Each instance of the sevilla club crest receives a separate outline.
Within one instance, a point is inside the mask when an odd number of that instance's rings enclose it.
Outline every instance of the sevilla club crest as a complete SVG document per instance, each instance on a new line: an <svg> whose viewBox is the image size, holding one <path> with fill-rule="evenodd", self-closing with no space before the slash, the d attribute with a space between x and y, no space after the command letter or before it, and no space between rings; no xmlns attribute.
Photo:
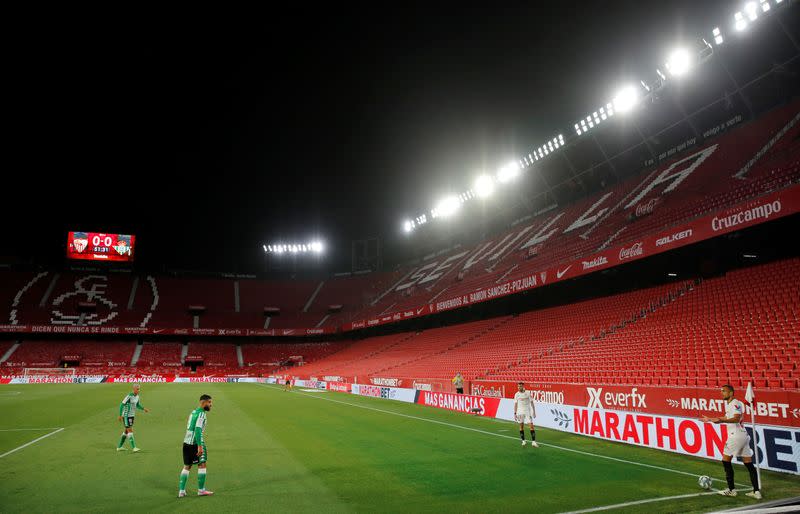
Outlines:
<svg viewBox="0 0 800 514"><path fill-rule="evenodd" d="M77 253L81 253L87 248L88 244L88 237L86 233L82 233L76 232L73 238L73 247Z"/></svg>

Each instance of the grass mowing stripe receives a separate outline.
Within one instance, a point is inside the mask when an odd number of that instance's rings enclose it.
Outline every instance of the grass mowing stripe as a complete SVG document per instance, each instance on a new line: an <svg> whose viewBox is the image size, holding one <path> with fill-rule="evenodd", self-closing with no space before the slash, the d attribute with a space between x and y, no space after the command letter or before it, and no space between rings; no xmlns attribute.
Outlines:
<svg viewBox="0 0 800 514"><path fill-rule="evenodd" d="M0 458L3 458L7 456L33 444L48 437L60 432L64 430L64 428L60 428L56 430L45 435L35 439L25 444L20 446L0 455Z"/></svg>
<svg viewBox="0 0 800 514"><path fill-rule="evenodd" d="M696 493L681 495L654 498L634 501L585 509L574 511L569 511L561 514L578 514L602 511L623 508L631 506L653 503L657 502L666 501L689 498L718 494L717 490L709 492Z"/></svg>
<svg viewBox="0 0 800 514"><path fill-rule="evenodd" d="M343 404L355 407L407 418L443 425L493 436L517 440L515 436L496 433L449 423L428 418L424 418L376 408L337 400L327 397L313 396L306 394L301 394L303 397ZM632 465L654 469L698 478L700 475L664 467L632 461L595 453L583 451L547 443L538 442L540 446L545 446L561 450ZM278 391L282 389L277 389L264 384L257 384L270 390ZM736 483L736 485L747 488L745 484ZM723 482L722 480L712 478L712 480ZM295 393L300 394L300 391L291 391Z"/></svg>

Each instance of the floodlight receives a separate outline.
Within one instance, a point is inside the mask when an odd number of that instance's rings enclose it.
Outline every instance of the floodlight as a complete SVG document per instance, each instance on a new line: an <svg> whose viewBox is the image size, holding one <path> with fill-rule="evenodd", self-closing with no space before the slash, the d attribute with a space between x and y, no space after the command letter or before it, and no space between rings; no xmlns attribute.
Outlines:
<svg viewBox="0 0 800 514"><path fill-rule="evenodd" d="M440 200L435 209L437 216L446 217L453 215L460 207L460 203L458 197L454 195L449 195Z"/></svg>
<svg viewBox="0 0 800 514"><path fill-rule="evenodd" d="M564 139L562 134L559 134L558 138L559 140L560 145L563 145L564 143Z"/></svg>
<svg viewBox="0 0 800 514"><path fill-rule="evenodd" d="M720 29L718 27L714 28L712 32L713 34L715 43L718 45L722 44L724 40L723 39Z"/></svg>
<svg viewBox="0 0 800 514"><path fill-rule="evenodd" d="M769 11L770 7L770 5L767 0L760 0L762 11L765 12Z"/></svg>
<svg viewBox="0 0 800 514"><path fill-rule="evenodd" d="M615 110L619 112L627 112L633 109L639 101L639 94L637 90L634 86L624 86L614 98L613 102Z"/></svg>
<svg viewBox="0 0 800 514"><path fill-rule="evenodd" d="M690 69L692 62L691 56L687 50L683 48L680 48L675 50L670 54L666 64L666 67L673 76L680 76L686 73Z"/></svg>
<svg viewBox="0 0 800 514"><path fill-rule="evenodd" d="M312 243L311 244L311 250L318 253L321 253L323 249L323 246L321 242L317 241L316 241Z"/></svg>
<svg viewBox="0 0 800 514"><path fill-rule="evenodd" d="M510 181L516 177L519 173L519 168L516 163L512 162L503 167L498 171L497 178L500 183L506 183ZM545 154L547 151L545 147Z"/></svg>
<svg viewBox="0 0 800 514"><path fill-rule="evenodd" d="M475 181L474 186L475 191L477 196L481 198L485 198L491 195L494 191L494 181L491 176L484 174L478 177Z"/></svg>
<svg viewBox="0 0 800 514"><path fill-rule="evenodd" d="M736 30L741 31L745 30L747 27L747 23L743 16L741 12L736 12L734 16L735 20L735 26Z"/></svg>
<svg viewBox="0 0 800 514"><path fill-rule="evenodd" d="M744 10L748 17L751 21L755 21L757 18L757 4L753 1L746 3Z"/></svg>

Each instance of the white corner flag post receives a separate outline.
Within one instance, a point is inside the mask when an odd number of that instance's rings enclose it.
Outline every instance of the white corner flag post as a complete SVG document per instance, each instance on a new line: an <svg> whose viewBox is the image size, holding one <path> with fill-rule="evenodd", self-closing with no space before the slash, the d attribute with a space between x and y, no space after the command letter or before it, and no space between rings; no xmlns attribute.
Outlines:
<svg viewBox="0 0 800 514"><path fill-rule="evenodd" d="M759 487L763 489L760 472L760 461L758 451L758 445L755 418L754 392L751 380L748 384L745 396L746 401L750 404L751 414L751 422L753 435L754 457L757 473Z"/></svg>

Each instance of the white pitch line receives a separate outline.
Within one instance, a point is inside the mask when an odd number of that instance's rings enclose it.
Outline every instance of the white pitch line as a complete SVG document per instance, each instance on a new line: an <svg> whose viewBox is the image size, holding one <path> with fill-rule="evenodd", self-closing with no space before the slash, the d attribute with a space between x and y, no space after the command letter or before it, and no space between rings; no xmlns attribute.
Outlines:
<svg viewBox="0 0 800 514"><path fill-rule="evenodd" d="M0 458L3 458L11 454L27 447L37 442L50 436L58 433L64 430L64 428L58 428L58 429L45 435L35 439L25 444L20 446L0 455Z"/></svg>
<svg viewBox="0 0 800 514"><path fill-rule="evenodd" d="M646 504L672 500L697 497L702 496L718 494L717 490L709 492L697 493L664 497L660 497L634 501L585 509L565 512L561 514L578 514L602 511L628 507L630 506Z"/></svg>
<svg viewBox="0 0 800 514"><path fill-rule="evenodd" d="M400 413L337 400L327 397L322 397L306 395L302 395L304 397L337 403L388 414L451 427L504 438L517 440L517 437L449 423L437 420L409 415ZM565 451L609 460L627 464L679 474L696 478L700 477L700 475L674 469L622 459L605 455L588 452L537 441L540 446L545 446ZM256 384L271 390L276 390L264 384ZM743 487L748 487L744 484L736 483L736 485ZM723 482L723 480L712 478L713 481Z"/></svg>
<svg viewBox="0 0 800 514"><path fill-rule="evenodd" d="M18 428L4 429L0 429L0 432L21 431L38 431L51 430L55 430L60 427L46 427L42 428Z"/></svg>

